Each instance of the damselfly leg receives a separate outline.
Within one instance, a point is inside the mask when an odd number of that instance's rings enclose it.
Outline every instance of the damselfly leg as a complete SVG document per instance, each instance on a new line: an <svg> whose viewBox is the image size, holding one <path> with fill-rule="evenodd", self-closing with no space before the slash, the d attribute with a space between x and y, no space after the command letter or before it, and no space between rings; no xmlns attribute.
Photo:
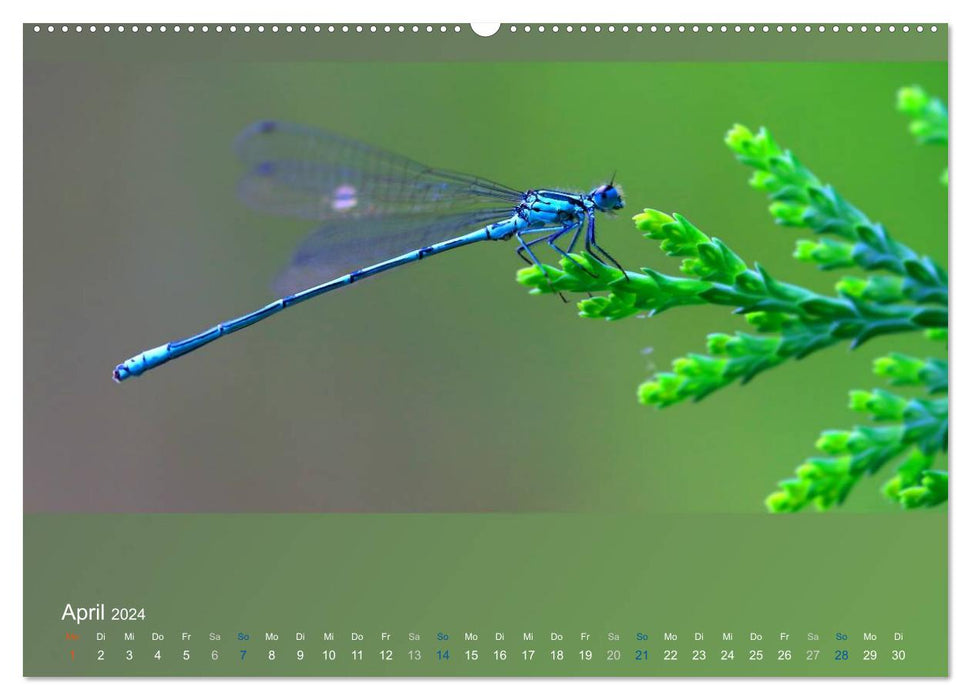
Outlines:
<svg viewBox="0 0 971 700"><path fill-rule="evenodd" d="M392 269L476 242L506 240L516 235L517 253L526 264L538 266L552 288L551 277L532 249L542 241L563 258L568 258L593 278L599 271L572 257L582 234L586 252L603 266L601 255L622 270L618 262L596 242L594 212L613 212L625 206L619 189L612 181L586 193L551 189L517 190L477 176L428 167L405 157L320 129L274 121L261 121L244 130L236 140L236 150L247 170L238 187L242 200L257 210L319 222L319 228L300 246L288 271L286 288L280 298L249 313L218 324L202 332L143 351L115 367L113 375L118 382L141 374L291 307ZM557 242L566 235L571 236L565 249Z"/></svg>
<svg viewBox="0 0 971 700"><path fill-rule="evenodd" d="M569 257L573 247L574 246L583 223L582 218L572 223L566 225L560 230L546 238L547 244L562 257L572 259ZM556 239L574 229L574 234L570 246L567 251L562 250L556 243ZM597 273L587 269L582 263L577 263L581 270L594 278L600 277Z"/></svg>

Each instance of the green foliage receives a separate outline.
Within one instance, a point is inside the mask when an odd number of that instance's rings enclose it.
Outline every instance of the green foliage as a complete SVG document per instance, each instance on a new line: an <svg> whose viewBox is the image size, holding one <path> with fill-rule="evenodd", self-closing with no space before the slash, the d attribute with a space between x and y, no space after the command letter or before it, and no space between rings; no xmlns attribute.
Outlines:
<svg viewBox="0 0 971 700"><path fill-rule="evenodd" d="M932 260L918 255L902 244L893 240L881 225L871 221L859 210L841 198L831 185L824 185L788 151L782 151L764 128L754 135L743 126L737 125L726 135L726 142L736 154L738 161L755 169L750 182L753 188L769 193L771 201L769 209L779 225L812 229L821 238L797 241L795 258L815 263L822 269L857 267L867 271L886 271L898 277L902 295L919 302L932 301L946 304L947 296L946 274Z"/></svg>
<svg viewBox="0 0 971 700"><path fill-rule="evenodd" d="M743 316L753 332L709 333L706 354L692 352L674 361L670 371L658 373L638 388L639 402L663 408L689 399L697 401L734 382L744 383L770 368L845 341L851 348L880 335L920 330L931 339L946 340L948 320L947 276L942 267L892 238L882 225L874 222L801 164L791 152L780 147L764 127L756 133L736 124L724 140L740 162L754 169L750 184L770 197L769 211L779 225L811 230L817 237L797 240L794 256L823 270L856 268L857 274L842 276L830 296L778 280L757 263L749 265L723 241L704 233L684 216L647 209L634 217L636 227L670 257L679 258L681 276L667 275L650 268L623 272L580 252L561 259L559 268L547 265L520 270L517 279L535 294L574 292L592 295L578 303L580 317L616 320L643 313L653 315L681 306L705 304L727 306ZM851 392L850 407L878 424L824 433L815 446L824 456L810 458L765 501L772 512L797 511L810 504L822 510L843 502L860 477L899 459L897 473L884 487L885 496L907 508L937 505L947 500L947 473L932 469L936 454L946 450L948 415L946 361L932 358L924 360L893 353L876 361L873 371L894 386L918 387L927 397L907 398L882 389ZM911 130L921 143L947 143L947 112L940 100L928 98L919 88L904 88L898 95L899 110L912 117Z"/></svg>
<svg viewBox="0 0 971 700"><path fill-rule="evenodd" d="M850 409L868 416L880 426L856 426L850 431L825 431L815 445L826 457L812 457L796 469L796 477L779 482L780 490L769 496L767 506L774 512L796 511L811 503L822 509L841 503L861 476L874 473L889 462L906 455L898 467L896 476L884 486L884 495L908 508L937 505L947 499L947 473L931 469L937 452L946 450L948 410L947 398L907 398L879 388L871 391L850 391ZM902 384L926 383L929 391L943 378L946 391L947 363L935 359L924 361L897 354L876 360L875 373L895 378L891 383Z"/></svg>

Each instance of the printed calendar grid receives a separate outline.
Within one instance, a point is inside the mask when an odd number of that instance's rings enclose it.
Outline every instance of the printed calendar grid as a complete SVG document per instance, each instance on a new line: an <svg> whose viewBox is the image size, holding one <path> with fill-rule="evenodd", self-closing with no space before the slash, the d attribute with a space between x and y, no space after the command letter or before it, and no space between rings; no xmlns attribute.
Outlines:
<svg viewBox="0 0 971 700"><path fill-rule="evenodd" d="M717 499L764 464L756 444L729 427L732 415L752 413L752 435L765 428L777 448L797 420L780 422L777 407L784 395L769 393L759 405L757 387L710 405L686 407L701 417L691 450L719 445L719 455L703 460L662 450L670 431L678 429L675 420L653 424L606 419L603 403L564 430L549 431L557 448L572 458L571 433L637 432L644 454L625 462L613 451L588 482L562 455L545 481L528 481L531 464L489 464L496 492L484 494L450 470L433 477L411 462L387 474L348 470L332 481L357 498L354 505L314 509L303 502L299 514L228 501L195 512L164 513L170 507L132 506L129 499L189 495L185 486L170 478L186 472L185 455L135 488L99 481L99 469L115 462L91 445L124 444L127 435L150 435L148 465L179 439L180 417L192 425L183 444L205 448L211 407L191 419L192 405L208 406L198 387L175 377L167 388L147 393L152 412L139 407L138 398L84 399L89 355L97 348L97 374L108 354L90 340L98 323L75 313L85 342L71 343L72 362L54 361L51 348L24 346L31 377L24 474L41 486L25 492L24 676L948 676L948 508L902 514L887 508L873 478L847 508L792 516L751 515L747 505ZM725 93L749 88L755 96L751 113L731 115L791 129L787 137L839 173L841 156L823 148L834 135L833 113L816 124L792 117L805 98L820 107L851 103L845 85L886 87L888 122L892 115L892 90L882 66L917 77L946 101L948 26L941 23L505 23L487 40L467 24L24 24L25 90L39 102L48 79L59 104L71 104L76 89L78 109L104 100L111 118L25 109L25 197L46 187L45 152L58 153L54 172L72 172L73 157L109 162L125 193L108 204L76 182L67 200L78 206L77 224L97 219L94 208L105 209L119 229L99 228L113 237L106 256L128 281L160 286L169 271L147 273L151 261L170 254L197 276L228 248L220 233L238 226L239 218L219 218L232 197L233 166L204 150L213 138L209 122L221 120L227 131L236 114L228 103L206 105L211 93L192 83L198 73L227 80L223 97L248 90L236 72L248 64L253 84L275 96L275 106L313 116L331 106L328 91L338 92L374 71L385 101L362 97L368 118L394 104L396 128L412 131L419 108L392 89L421 64L440 80L455 65L494 88L511 72L542 64L542 74L555 87L557 64L584 71L584 85L598 84L598 74L625 75L649 107L630 133L642 128L652 150L679 139L647 118L663 109L681 110L671 123L684 126L695 98L666 102L696 70L722 76L713 82ZM644 169L650 193L630 202L633 214L657 198L688 205L719 235L739 236L753 229L731 199L731 206L699 196L688 158L657 157L656 149ZM335 405L333 420L352 434L381 411L408 418L393 444L430 442L428 432L408 427L426 396L416 391L404 411L392 401L360 411L342 390L341 402L315 392L315 412ZM454 375L393 362L409 358L396 343L363 343L342 357L352 378L351 364L365 355L397 382L404 375L431 376L442 383L435 391L475 372L453 365ZM42 236L68 229L44 219L59 210L46 199L25 214L25 290L61 286L39 281L26 264L58 246ZM139 226L182 228L164 215L204 206L206 226L194 226L192 256L185 238L173 238L150 254L135 250ZM374 499L406 494L417 502L444 482L463 496L461 505L447 512L351 512L356 508L380 510ZM249 449L229 460L235 472L219 489L191 489L191 496L232 490L249 478L261 496L284 494L285 460L266 459L279 478L268 488L247 461ZM260 372L218 374L217 386L231 398L218 407L221 415L258 415L249 411ZM293 415L279 400L258 427L234 431L224 445L251 438L253 456L269 433L295 432ZM521 113L490 112L480 105L452 118L452 125L487 114L482 124L544 134L543 142L557 141ZM531 381L516 385L530 417L544 401L564 405L581 393L574 370L556 376L571 393L553 400ZM64 250L68 269L94 270L81 251L89 249L79 227ZM455 433L466 441L481 439L483 425L508 439L506 411ZM819 88L772 104L768 94L787 87L786 69ZM384 145L420 158L439 142L397 143L372 123L368 127ZM106 513L74 513L65 503L108 493ZM85 293L57 301L58 319L72 302L98 297L99 284L71 284ZM619 131L624 112L597 124L598 149ZM171 153L196 154L197 174L208 182L193 184ZM74 325L51 322L35 312L45 331L25 326L28 342ZM810 387L797 387L803 422L814 422L822 409L805 410L814 401ZM46 140L74 132L63 124L86 124L91 133L56 148ZM231 255L236 283L253 274L242 247ZM471 171L501 139L467 138L470 151L480 149ZM98 121L123 147L94 150ZM580 157L550 148L554 176ZM126 197L155 206L154 219L139 220ZM251 353L288 351L276 337ZM631 66L651 66L650 80L637 84ZM869 141L887 133L886 123L868 122ZM144 128L165 144L165 154L148 148ZM365 336L378 323L363 322L344 336ZM105 435L83 422L97 415L110 428ZM881 195L856 181L861 203ZM941 171L922 151L921 168L936 177ZM293 359L272 364L274 378L284 377ZM311 479L321 465L317 450L303 477ZM405 475L422 486L413 493L401 487ZM620 176L633 179L638 163L623 165ZM539 158L505 158L514 169ZM859 370L870 347L852 354ZM361 431L362 448L381 441ZM633 404L629 381L617 394ZM598 118L607 103L598 99L590 113ZM60 456L67 469L45 472ZM912 145L904 122L892 125ZM131 419L142 414L158 434ZM290 335L299 342L311 337L312 329ZM197 289L184 289L194 305L201 295ZM196 467L194 486L210 475ZM120 315L97 311L114 326ZM714 153L721 132L709 129ZM82 416L81 423L57 423L67 416ZM643 352L648 362L661 338ZM132 163L151 167L132 176ZM299 79L315 87L301 95ZM704 482L708 496L691 495ZM159 129L150 114L173 127Z"/></svg>

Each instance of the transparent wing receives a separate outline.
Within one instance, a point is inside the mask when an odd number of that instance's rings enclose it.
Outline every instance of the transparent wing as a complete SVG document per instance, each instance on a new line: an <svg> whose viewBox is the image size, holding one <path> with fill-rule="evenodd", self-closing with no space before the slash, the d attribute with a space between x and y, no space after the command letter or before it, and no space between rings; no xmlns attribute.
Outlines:
<svg viewBox="0 0 971 700"><path fill-rule="evenodd" d="M522 192L485 179L465 174L431 168L399 155L320 129L274 121L252 124L240 134L235 143L236 152L249 170L240 182L239 193L244 202L260 211L318 221L397 215L449 214L495 208L498 202L508 203L510 209L522 200Z"/></svg>
<svg viewBox="0 0 971 700"><path fill-rule="evenodd" d="M485 225L507 218L512 213L508 207L474 212L461 212L443 216L436 214L417 214L336 220L327 222L307 237L296 250L290 264L275 280L274 289L281 295L288 295L333 279L347 273L429 245L469 233Z"/></svg>

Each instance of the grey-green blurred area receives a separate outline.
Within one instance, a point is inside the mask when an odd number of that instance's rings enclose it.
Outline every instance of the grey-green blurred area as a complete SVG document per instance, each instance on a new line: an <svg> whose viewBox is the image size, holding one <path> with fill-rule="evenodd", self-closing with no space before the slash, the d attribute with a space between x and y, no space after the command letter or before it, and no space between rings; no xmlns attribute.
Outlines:
<svg viewBox="0 0 971 700"><path fill-rule="evenodd" d="M694 403L658 411L636 403L636 385L683 353L704 350L706 333L742 328L727 309L694 307L613 323L583 319L554 296L531 297L513 278L522 264L510 243L484 243L425 260L317 299L118 386L110 378L115 364L149 347L189 335L275 299L270 284L313 224L255 213L236 200L235 183L243 171L230 149L234 135L254 120L271 118L319 126L440 167L475 173L518 188L559 187L586 190L617 174L628 206L617 218L598 220L600 242L627 267L678 268L636 232L629 217L646 207L682 214L779 278L829 292L837 277L791 259L798 232L777 227L721 139L734 122L767 127L810 168L904 243L947 264L947 193L937 180L947 161L944 149L916 146L893 102L897 88L915 83L946 99L946 63L813 64L529 63L34 63L25 64L24 230L25 502L26 511L372 511L763 512L763 498L810 454L820 430L849 427L860 418L847 409L847 391L881 385L871 374L872 359L894 349L922 356L942 352L917 335L880 338L853 352L840 345ZM842 509L857 512L893 510L878 490L887 473L864 478Z"/></svg>

